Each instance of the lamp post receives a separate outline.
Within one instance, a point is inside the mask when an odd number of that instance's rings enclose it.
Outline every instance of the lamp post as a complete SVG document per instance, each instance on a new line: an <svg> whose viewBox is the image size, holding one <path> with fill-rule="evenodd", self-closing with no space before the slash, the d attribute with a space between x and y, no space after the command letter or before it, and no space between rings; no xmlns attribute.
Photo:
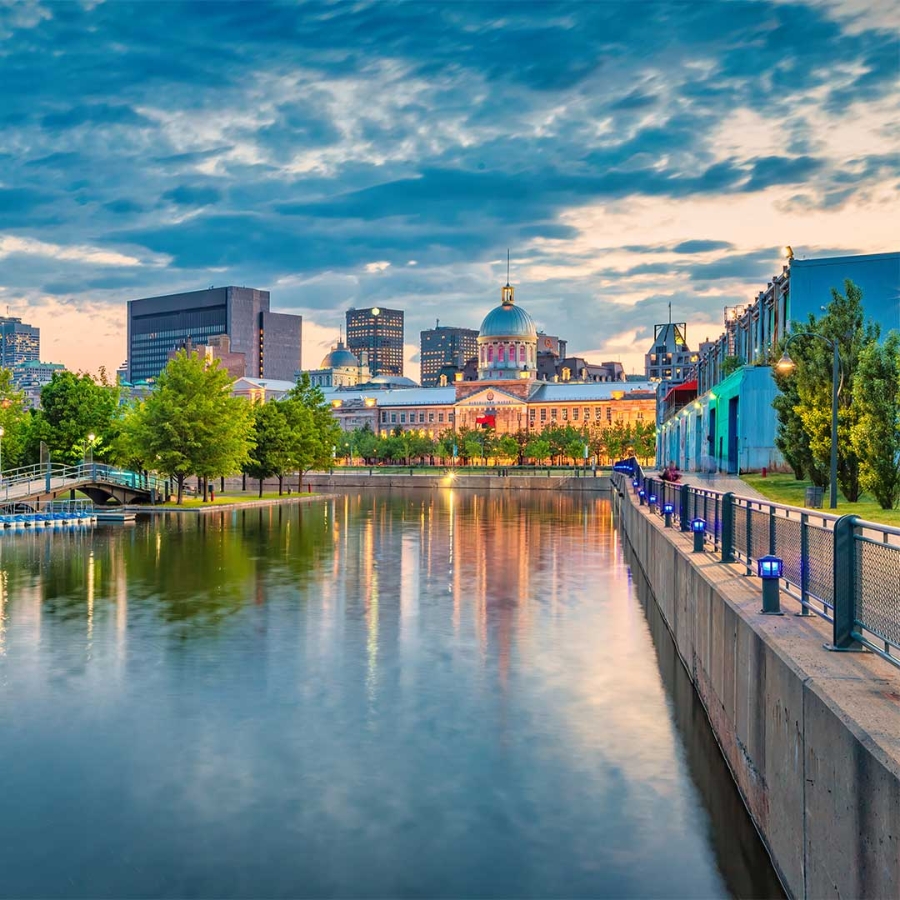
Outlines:
<svg viewBox="0 0 900 900"><path fill-rule="evenodd" d="M775 367L780 374L789 375L795 370L796 364L790 357L787 351L789 346L796 338L804 336L817 338L823 341L831 348L833 356L832 375L831 445L830 466L830 500L829 505L831 509L837 508L838 413L839 379L840 375L840 361L839 350L837 341L815 332L795 332L788 337L783 354Z"/></svg>
<svg viewBox="0 0 900 900"><path fill-rule="evenodd" d="M4 428L0 425L0 482L2 482L2 437L4 436L5 432Z"/></svg>

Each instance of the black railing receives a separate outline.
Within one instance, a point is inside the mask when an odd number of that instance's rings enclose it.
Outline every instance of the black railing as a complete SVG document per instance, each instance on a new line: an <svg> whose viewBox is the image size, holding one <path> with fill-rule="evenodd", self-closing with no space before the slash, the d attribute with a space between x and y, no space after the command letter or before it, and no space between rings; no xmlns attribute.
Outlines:
<svg viewBox="0 0 900 900"><path fill-rule="evenodd" d="M855 649L862 645L900 667L900 529L864 521L853 515L839 516L665 481L654 477L643 477L633 480L616 473L613 480L618 490L644 490L643 503L649 513L665 517L667 510L672 524L687 532L693 520L701 517L706 524L704 546L720 554L722 563L741 563L750 575L761 557L775 556L783 560L782 590L799 601L802 615L817 614L832 624L834 649Z"/></svg>

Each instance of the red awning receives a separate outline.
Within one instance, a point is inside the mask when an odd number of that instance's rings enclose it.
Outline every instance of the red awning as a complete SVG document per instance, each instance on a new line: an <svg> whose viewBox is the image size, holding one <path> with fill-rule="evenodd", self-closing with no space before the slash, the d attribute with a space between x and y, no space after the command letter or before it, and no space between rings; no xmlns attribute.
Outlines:
<svg viewBox="0 0 900 900"><path fill-rule="evenodd" d="M664 397L665 402L669 400L679 393L692 393L696 395L698 387L698 383L696 379L671 387L666 393Z"/></svg>

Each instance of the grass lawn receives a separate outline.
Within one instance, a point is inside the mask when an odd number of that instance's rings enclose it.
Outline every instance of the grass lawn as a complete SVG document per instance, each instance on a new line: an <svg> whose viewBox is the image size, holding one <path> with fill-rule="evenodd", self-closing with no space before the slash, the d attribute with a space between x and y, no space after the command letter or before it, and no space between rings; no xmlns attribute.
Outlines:
<svg viewBox="0 0 900 900"><path fill-rule="evenodd" d="M757 474L742 475L744 481L769 499L782 504L804 507L805 488L812 485L811 481L797 481L792 474L771 474L764 478ZM840 515L853 514L865 520L900 527L900 509L884 510L865 493L857 503L848 503L839 491L838 498L838 508L834 511L828 509L828 489L824 491L823 512L834 512Z"/></svg>
<svg viewBox="0 0 900 900"><path fill-rule="evenodd" d="M280 499L277 491L263 493L261 498L257 490L237 493L225 493L215 492L215 499L211 504L208 500L205 504L201 498L189 497L185 496L180 508L189 508L206 507L251 502L263 499L263 500ZM300 496L315 496L304 491L299 493L295 490L289 496L286 490L281 499ZM174 508L179 508L178 504L174 501L169 503L157 504L157 507L162 506Z"/></svg>

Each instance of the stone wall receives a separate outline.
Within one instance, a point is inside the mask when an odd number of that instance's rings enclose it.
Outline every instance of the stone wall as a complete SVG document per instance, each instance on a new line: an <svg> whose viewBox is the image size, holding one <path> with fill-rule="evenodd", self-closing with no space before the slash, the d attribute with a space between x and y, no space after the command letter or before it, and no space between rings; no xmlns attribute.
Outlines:
<svg viewBox="0 0 900 900"><path fill-rule="evenodd" d="M650 586L744 800L789 895L799 898L900 897L900 671L874 654L830 653L823 646L830 638L830 626L817 616L794 616L800 607L782 593L783 617L761 616L761 582L739 565L723 565L713 553L692 554L690 536L664 527L661 519L635 504L631 493L613 494L621 527Z"/></svg>

